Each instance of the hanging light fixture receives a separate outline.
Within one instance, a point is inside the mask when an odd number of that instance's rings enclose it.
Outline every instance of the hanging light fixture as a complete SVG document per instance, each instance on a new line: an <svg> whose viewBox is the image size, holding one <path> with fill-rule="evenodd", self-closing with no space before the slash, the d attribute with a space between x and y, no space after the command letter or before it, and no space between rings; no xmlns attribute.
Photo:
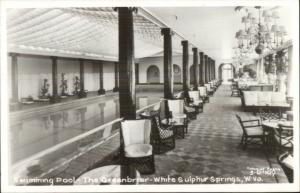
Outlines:
<svg viewBox="0 0 300 193"><path fill-rule="evenodd" d="M242 18L242 23L244 24L244 28L236 32L235 36L238 41L238 47L242 53L251 53L255 50L256 54L262 54L265 49L272 50L276 49L281 46L284 42L284 38L287 34L286 30L285 30L284 26L276 24L279 18L279 14L276 10L271 13L271 11L266 9L264 11L261 6L257 6L254 8L258 10L258 20L254 14L246 9L246 14ZM236 11L242 9L242 7L237 8L239 9L235 8Z"/></svg>

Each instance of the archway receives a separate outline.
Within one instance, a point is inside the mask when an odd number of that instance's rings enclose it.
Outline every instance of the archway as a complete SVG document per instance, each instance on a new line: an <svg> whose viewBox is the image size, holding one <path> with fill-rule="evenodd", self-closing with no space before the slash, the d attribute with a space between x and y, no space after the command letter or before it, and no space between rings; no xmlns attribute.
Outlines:
<svg viewBox="0 0 300 193"><path fill-rule="evenodd" d="M223 81L223 83L227 83L231 81L234 77L235 78L236 71L235 68L232 63L223 63L219 66L218 71L219 79Z"/></svg>
<svg viewBox="0 0 300 193"><path fill-rule="evenodd" d="M193 84L194 82L195 77L194 76L194 72L195 68L193 64L190 68L190 84Z"/></svg>
<svg viewBox="0 0 300 193"><path fill-rule="evenodd" d="M160 81L160 72L158 67L154 65L152 65L148 67L147 72L147 83L159 83Z"/></svg>
<svg viewBox="0 0 300 193"><path fill-rule="evenodd" d="M181 75L181 71L180 67L176 64L173 64L173 71L174 79L174 83L182 83Z"/></svg>

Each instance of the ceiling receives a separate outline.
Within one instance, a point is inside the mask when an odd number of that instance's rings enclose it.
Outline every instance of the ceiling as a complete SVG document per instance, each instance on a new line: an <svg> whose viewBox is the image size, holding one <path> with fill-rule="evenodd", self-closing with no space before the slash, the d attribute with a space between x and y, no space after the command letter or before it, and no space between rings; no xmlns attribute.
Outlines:
<svg viewBox="0 0 300 193"><path fill-rule="evenodd" d="M243 11L234 11L235 7L226 6L228 7L174 7L155 7L147 8L155 17L159 18L167 24L173 29L179 33L208 55L211 56L220 62L223 61L231 61L234 54L233 47L237 46L235 36L236 31L243 28L241 21L241 17L246 13ZM277 10L280 16L278 23L285 26L289 35L292 33L293 29L291 14L288 7L264 7L264 9ZM246 7L251 12L257 15L257 9ZM257 55L253 55L254 58Z"/></svg>
<svg viewBox="0 0 300 193"><path fill-rule="evenodd" d="M72 57L93 58L108 60L118 60L118 22L117 13L111 8L100 7L76 8L36 8L8 9L7 14L7 26L8 50L14 52L31 53L45 55L52 55ZM233 47L236 46L235 34L241 27L241 17L243 13L234 11L234 7L148 7L143 9L148 13L150 13L151 17L145 16L141 10L134 17L135 49L135 57L140 58L157 55L163 51L163 41L160 30L161 27L166 27L152 21L153 17L170 27L176 32L173 38L173 54L181 53L181 40L184 38L213 58L219 61L231 60L233 55ZM280 10L281 22L285 24L288 34L291 30L290 15L287 8L276 8Z"/></svg>

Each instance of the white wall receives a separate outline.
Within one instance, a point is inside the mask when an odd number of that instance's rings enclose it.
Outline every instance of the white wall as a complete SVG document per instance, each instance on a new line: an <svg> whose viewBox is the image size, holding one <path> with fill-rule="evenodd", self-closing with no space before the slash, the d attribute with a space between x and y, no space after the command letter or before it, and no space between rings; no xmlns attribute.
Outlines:
<svg viewBox="0 0 300 193"><path fill-rule="evenodd" d="M28 97L29 95L36 99L40 95L40 91L42 87L43 83L43 79L47 78L50 86L49 92L52 96L52 62L50 58L26 57L22 56L18 56L18 85L19 99L21 98ZM57 63L58 73L58 94L61 95L62 88L60 87L62 78L61 74L65 72L65 79L68 80L68 93L71 94L74 90L74 80L75 76L79 76L79 72L80 68L79 64L79 60L75 59L74 60L58 59ZM100 87L99 84L99 68L98 64L91 61L86 60L84 63L84 73L85 89L89 91L98 91ZM103 61L103 71L104 75L103 79L104 83L104 89L108 90L112 90L114 87L114 62ZM11 85L11 58L9 55L8 60L8 86L9 97L10 99L12 94Z"/></svg>
<svg viewBox="0 0 300 193"><path fill-rule="evenodd" d="M109 62L107 61L103 63L103 80L104 84L103 86L105 90L112 90L114 88L115 84L114 63L115 62Z"/></svg>
<svg viewBox="0 0 300 193"><path fill-rule="evenodd" d="M62 73L65 73L65 80L67 80L68 86L68 93L71 94L74 90L74 82L75 76L78 76L79 78L79 73L80 65L79 60L66 60L60 59L57 61L58 69L58 94L60 95L62 91L62 88L60 87L62 79ZM50 74L51 76L53 75L51 74ZM52 81L51 84L52 86ZM50 69L51 71L51 68Z"/></svg>
<svg viewBox="0 0 300 193"><path fill-rule="evenodd" d="M43 80L43 79L47 78L50 85L49 91L51 95L52 93L52 76L51 61L50 59L42 58L41 58L40 58L18 57L18 85L19 99L25 97L32 96L33 98L37 98L40 94L40 89L42 88Z"/></svg>
<svg viewBox="0 0 300 193"><path fill-rule="evenodd" d="M163 57L161 56L157 57L151 57L143 58L139 59L139 83L147 83L147 69L152 65L154 65L158 67L159 68L160 78L160 83L162 83L164 82L163 71ZM172 62L173 64L177 64L180 68L181 72L181 81L182 79L182 56L173 56L172 58ZM192 58L190 55L189 60L189 64L192 65Z"/></svg>

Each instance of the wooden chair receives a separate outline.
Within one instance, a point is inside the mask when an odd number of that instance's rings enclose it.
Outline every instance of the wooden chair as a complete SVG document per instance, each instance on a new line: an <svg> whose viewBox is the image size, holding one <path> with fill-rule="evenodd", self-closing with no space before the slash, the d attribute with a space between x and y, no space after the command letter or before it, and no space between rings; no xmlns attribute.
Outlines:
<svg viewBox="0 0 300 193"><path fill-rule="evenodd" d="M240 92L238 88L238 85L234 84L231 85L231 89L232 93L231 91L231 96L235 96L239 97L240 96Z"/></svg>
<svg viewBox="0 0 300 193"><path fill-rule="evenodd" d="M293 169L294 168L293 163L293 158L292 154L288 153L290 152L286 152L282 154L277 157L277 160L279 164L282 168L290 183L293 183L294 180L293 175L294 174Z"/></svg>
<svg viewBox="0 0 300 193"><path fill-rule="evenodd" d="M256 139L257 139L262 142L263 145L265 142L265 135L259 119L251 120L242 120L239 115L236 115L237 118L242 128L243 132L241 141L241 145L242 143L244 151L247 147L249 141L250 142Z"/></svg>
<svg viewBox="0 0 300 193"><path fill-rule="evenodd" d="M287 151L291 153L293 152L293 126L291 125L278 124L278 127L280 128L274 129L274 139L276 143L277 147L279 151L279 153L282 153L282 151Z"/></svg>
<svg viewBox="0 0 300 193"><path fill-rule="evenodd" d="M151 174L155 172L154 156L153 152L153 148L150 142L151 124L151 120L143 119L138 120L126 120L121 122L121 148L122 164L127 165L131 165L135 167L141 174Z"/></svg>

